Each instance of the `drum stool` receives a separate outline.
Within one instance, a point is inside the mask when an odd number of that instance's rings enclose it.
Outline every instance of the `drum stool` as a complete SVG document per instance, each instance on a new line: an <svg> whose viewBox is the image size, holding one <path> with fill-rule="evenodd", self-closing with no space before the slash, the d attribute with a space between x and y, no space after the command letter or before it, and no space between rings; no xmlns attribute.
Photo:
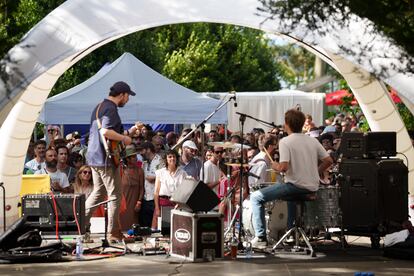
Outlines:
<svg viewBox="0 0 414 276"><path fill-rule="evenodd" d="M312 201L316 200L316 193L310 193L308 194L300 195L289 198L284 200L296 202L296 209L297 209L294 227L288 230L278 242L273 246L272 251L275 252L280 244L282 244L290 235L294 233L295 237L295 244L292 249L292 252L300 252L302 251L308 253L313 257L316 257L316 255L303 228L303 224L304 218L303 220L305 205L305 201ZM300 236L306 244L306 247L300 247Z"/></svg>

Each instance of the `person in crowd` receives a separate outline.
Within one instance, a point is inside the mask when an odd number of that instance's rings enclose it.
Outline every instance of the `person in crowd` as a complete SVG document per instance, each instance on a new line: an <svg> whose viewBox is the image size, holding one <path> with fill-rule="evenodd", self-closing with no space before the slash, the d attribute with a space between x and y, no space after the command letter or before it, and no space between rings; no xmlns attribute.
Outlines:
<svg viewBox="0 0 414 276"><path fill-rule="evenodd" d="M249 132L250 133L246 133L245 138L244 138L246 143L248 144L246 145L253 146L257 146L256 140L254 134Z"/></svg>
<svg viewBox="0 0 414 276"><path fill-rule="evenodd" d="M197 157L197 153L198 149L195 143L191 140L188 140L183 143L182 148L182 152L180 162L180 164L185 172L190 176L192 176L195 180L199 180L199 173L202 166L202 161L198 158Z"/></svg>
<svg viewBox="0 0 414 276"><path fill-rule="evenodd" d="M30 140L27 152L26 151L25 164L31 160L35 158L34 145L35 144L33 140Z"/></svg>
<svg viewBox="0 0 414 276"><path fill-rule="evenodd" d="M285 130L289 135L279 141L279 149L280 157L279 162L275 161L272 164L272 168L278 172L285 172L285 183L280 183L259 190L251 194L250 199L252 206L253 220L253 224L255 231L255 237L252 241L252 246L258 248L265 248L267 245L267 241L265 225L265 215L264 204L269 201L308 194L318 190L320 176L332 163L332 159L317 139L308 136L302 133L302 129L305 121L305 116L300 110L292 109L285 112ZM288 227L292 227L296 211L296 207L294 203L288 201Z"/></svg>
<svg viewBox="0 0 414 276"><path fill-rule="evenodd" d="M220 182L220 179L225 176L220 169L218 165L219 160L220 156L219 155L224 151L223 147L218 146L214 146L214 151L212 155L208 160L204 162L204 171L202 170L198 173L200 173L200 179L211 189L217 194L218 194L218 186Z"/></svg>
<svg viewBox="0 0 414 276"><path fill-rule="evenodd" d="M66 137L66 141L67 139L69 142L67 145L67 146L71 153L72 152L79 152L87 146L81 144L81 134L80 136L79 132L76 131L68 135L70 137ZM69 138L71 139L68 139Z"/></svg>
<svg viewBox="0 0 414 276"><path fill-rule="evenodd" d="M144 197L142 201L142 205L139 214L139 221L141 226L151 227L152 223L153 216L155 208L154 197L156 174L156 170L163 168L165 164L162 159L161 156L155 153L155 148L153 144L149 142L145 142L141 145L142 149L142 153L145 161L143 166L144 174Z"/></svg>
<svg viewBox="0 0 414 276"><path fill-rule="evenodd" d="M73 186L74 193L80 194L84 194L86 199L89 197L92 192L93 188L92 173L92 171L90 167L86 165L82 165L79 169L76 174L76 176L74 181Z"/></svg>
<svg viewBox="0 0 414 276"><path fill-rule="evenodd" d="M73 183L75 179L76 174L76 170L75 168L68 165L68 156L69 152L68 148L64 145L61 145L56 148L57 154L57 158L58 162L57 166L58 170L66 174L70 183Z"/></svg>
<svg viewBox="0 0 414 276"><path fill-rule="evenodd" d="M162 207L174 206L170 199L175 190L181 185L187 174L179 165L178 160L179 160L177 152L173 150L168 150L165 155L164 160L166 166L156 171L156 175L154 195L154 199L155 207L153 219L152 224L152 229L158 229L157 225L158 219L161 215Z"/></svg>
<svg viewBox="0 0 414 276"><path fill-rule="evenodd" d="M155 134L158 136L163 137L161 138L165 139L166 135L164 130L157 130Z"/></svg>
<svg viewBox="0 0 414 276"><path fill-rule="evenodd" d="M307 114L305 118L306 118L303 128L302 127L302 132L305 133L310 132L312 128L315 128L316 127L312 117L310 114Z"/></svg>
<svg viewBox="0 0 414 276"><path fill-rule="evenodd" d="M269 176L268 170L271 169L271 162L274 161L269 158L269 154L273 159L273 155L277 149L278 145L278 138L273 135L264 135L264 134L259 137L259 146L260 152L256 155L254 157L249 163L250 167L250 171L253 175L248 177L249 188L255 187L257 184L265 182L270 182L271 180Z"/></svg>
<svg viewBox="0 0 414 276"><path fill-rule="evenodd" d="M82 156L77 152L71 152L68 158L68 162L69 166L70 166L78 170L84 165L84 160Z"/></svg>
<svg viewBox="0 0 414 276"><path fill-rule="evenodd" d="M51 148L46 151L45 157L45 161L46 167L42 169L35 172L35 174L45 174L49 175L50 179L50 186L52 192L60 192L67 193L72 192L68 179L65 173L61 172L57 168L57 155L56 150Z"/></svg>
<svg viewBox="0 0 414 276"><path fill-rule="evenodd" d="M241 144L242 143L242 139L241 139L240 135L234 134L230 137L230 142L233 143Z"/></svg>
<svg viewBox="0 0 414 276"><path fill-rule="evenodd" d="M25 165L26 173L35 173L35 172L45 168L46 166L45 162L45 158L46 142L43 140L39 140L35 142L34 147L34 158L26 163Z"/></svg>
<svg viewBox="0 0 414 276"><path fill-rule="evenodd" d="M141 132L143 139L144 142L151 142L152 140L153 135L154 137L153 129L150 125L146 124L147 125L143 125L141 129Z"/></svg>
<svg viewBox="0 0 414 276"><path fill-rule="evenodd" d="M166 134L166 144L165 146L166 150L170 149L177 144L177 140L178 138L176 133L172 131Z"/></svg>
<svg viewBox="0 0 414 276"><path fill-rule="evenodd" d="M254 136L256 141L258 141L260 135L265 134L265 131L261 128L253 128L252 132Z"/></svg>
<svg viewBox="0 0 414 276"><path fill-rule="evenodd" d="M46 132L47 130L46 140L48 144L48 148L52 148L56 146L55 140L62 139L63 137L61 133L60 127L56 125L49 125L48 124Z"/></svg>
<svg viewBox="0 0 414 276"><path fill-rule="evenodd" d="M204 158L204 162L210 159L214 153L214 148L212 147L210 147L206 149Z"/></svg>
<svg viewBox="0 0 414 276"><path fill-rule="evenodd" d="M164 139L160 136L156 135L152 137L152 142L155 148L155 153L160 155L161 157L164 156L165 151L164 146Z"/></svg>
<svg viewBox="0 0 414 276"><path fill-rule="evenodd" d="M135 146L131 144L126 147L125 154L125 167L121 176L122 182L122 190L123 196L125 200L126 207L123 213L121 213L120 218L121 229L126 230L130 229L133 224L137 224L139 222L138 215L140 210L141 210L144 193L144 174L143 169L137 166L137 154Z"/></svg>
<svg viewBox="0 0 414 276"><path fill-rule="evenodd" d="M120 242L125 238L120 229L119 220L119 213L122 193L121 188L121 180L119 168L114 161L116 156L107 156L103 143L103 139L117 142L121 142L127 145L131 144L131 137L135 132L137 128L134 124L129 130L124 130L117 108L123 108L129 100L129 97L136 95L127 83L120 81L112 85L108 97L96 106L91 115L87 156L87 164L91 167L94 186L92 193L88 198L85 204L85 222L87 229L90 227L90 218L97 207L91 207L103 201L106 195L110 201L108 205L108 225L109 241L114 242Z"/></svg>
<svg viewBox="0 0 414 276"><path fill-rule="evenodd" d="M216 142L220 141L220 139L219 135L216 130L211 130L209 133L208 138L208 142Z"/></svg>

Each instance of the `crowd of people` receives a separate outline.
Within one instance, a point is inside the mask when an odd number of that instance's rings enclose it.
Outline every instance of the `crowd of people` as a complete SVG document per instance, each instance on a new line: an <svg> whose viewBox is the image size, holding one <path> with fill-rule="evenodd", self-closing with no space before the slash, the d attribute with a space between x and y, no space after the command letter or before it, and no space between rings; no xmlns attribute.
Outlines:
<svg viewBox="0 0 414 276"><path fill-rule="evenodd" d="M219 125L203 135L200 131L195 131L189 136L191 129L183 129L180 133L155 131L148 125L138 123L127 130L123 129L119 116L114 110L126 104L130 96L135 95L125 83L120 82L113 86L108 97L92 113L89 143L81 143L81 137L76 131L63 138L57 126L47 126L47 138L30 144L24 169L25 174L49 174L51 181L51 190L56 192L85 194L87 207L109 198L117 202L109 206L110 223L108 227L112 240L120 240L124 238L122 233L136 223L144 227L156 228L162 207L173 206L170 197L184 179L190 177L197 181L201 180L223 200L217 211L225 213L228 203L240 205L239 190L241 169L247 176L242 184L244 188L243 199L252 198L254 220L256 235L255 242L265 244L266 240L264 236L263 203L278 198L280 192L258 190L258 184L265 182L292 182L300 192L317 190L317 185L326 185L335 184L331 173L339 157L339 147L342 133L350 131L358 131L358 123L354 118L341 114L325 121L325 126L316 126L311 117L294 108L286 113L285 125L274 128L266 132L263 128L255 128L241 136L226 130L223 125ZM100 139L100 133L113 140L123 142L126 146L119 168L109 163ZM305 149L308 153L316 149L314 159L308 164L302 164L306 158L288 153L289 143L298 144L301 149L304 140L310 147ZM317 177L318 181L309 188L305 182L301 187L298 162L303 169L314 163L312 179ZM86 213L88 223L94 212L93 208ZM293 142L292 134L301 134L299 141ZM113 119L101 116L101 112L111 114ZM242 157L247 166L239 166ZM231 195L226 194L232 186L234 191ZM287 223L292 224L291 218ZM295 165L295 172L291 172Z"/></svg>

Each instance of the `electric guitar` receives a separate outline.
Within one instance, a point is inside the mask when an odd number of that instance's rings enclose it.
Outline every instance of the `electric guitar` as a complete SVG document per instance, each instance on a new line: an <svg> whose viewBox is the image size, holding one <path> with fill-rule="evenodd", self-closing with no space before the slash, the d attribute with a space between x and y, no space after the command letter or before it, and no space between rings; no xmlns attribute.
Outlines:
<svg viewBox="0 0 414 276"><path fill-rule="evenodd" d="M112 161L115 166L115 167L119 167L120 164L123 163L123 159L125 156L125 144L121 141L114 141L106 138L101 131L99 131L101 138L102 143L104 147L107 157L112 160Z"/></svg>

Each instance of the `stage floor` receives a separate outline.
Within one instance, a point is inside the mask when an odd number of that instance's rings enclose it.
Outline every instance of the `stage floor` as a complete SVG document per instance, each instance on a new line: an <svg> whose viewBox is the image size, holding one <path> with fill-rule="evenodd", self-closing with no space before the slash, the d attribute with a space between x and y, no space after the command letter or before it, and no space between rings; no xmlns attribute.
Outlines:
<svg viewBox="0 0 414 276"><path fill-rule="evenodd" d="M62 262L54 263L0 264L1 276L16 275L97 275L101 276L108 275L210 275L246 275L250 276L275 275L352 275L356 272L372 272L376 275L414 275L414 261L409 261L384 258L381 250L370 249L370 242L368 238L362 237L354 241L358 237L349 237L347 242L351 242L348 248L344 250L338 245L331 242L317 243L315 249L317 256L315 259L305 255L295 256L288 254L271 255L255 254L250 259L240 258L236 260L226 259L200 263L183 263L181 259L158 255L145 256L134 254L129 254L119 257L100 260L72 261L67 260ZM128 244L129 248L139 244Z"/></svg>

